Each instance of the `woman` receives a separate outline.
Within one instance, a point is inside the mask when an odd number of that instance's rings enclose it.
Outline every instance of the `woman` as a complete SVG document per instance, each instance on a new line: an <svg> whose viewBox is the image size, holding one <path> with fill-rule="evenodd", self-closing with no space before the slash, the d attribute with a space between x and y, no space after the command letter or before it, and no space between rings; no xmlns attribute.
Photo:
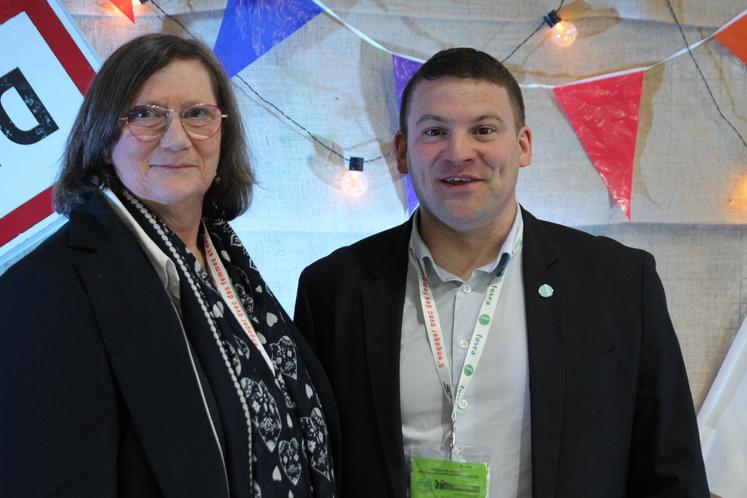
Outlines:
<svg viewBox="0 0 747 498"><path fill-rule="evenodd" d="M0 358L0 497L44 497L330 497L335 495L332 449L336 447L337 422L331 392L320 366L264 282L228 222L247 209L254 180L246 153L242 126L230 83L209 49L199 43L163 33L137 37L114 52L93 81L71 132L55 194L55 209L68 216L70 222L0 278L0 317L2 324Z"/></svg>

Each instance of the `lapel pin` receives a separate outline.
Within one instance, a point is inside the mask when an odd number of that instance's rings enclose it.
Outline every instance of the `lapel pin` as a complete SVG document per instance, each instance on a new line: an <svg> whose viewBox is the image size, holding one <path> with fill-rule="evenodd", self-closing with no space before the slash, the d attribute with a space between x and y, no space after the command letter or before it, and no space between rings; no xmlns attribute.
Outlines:
<svg viewBox="0 0 747 498"><path fill-rule="evenodd" d="M538 291L539 295L544 298L549 298L553 295L554 291L553 287L548 284L543 284L539 287Z"/></svg>

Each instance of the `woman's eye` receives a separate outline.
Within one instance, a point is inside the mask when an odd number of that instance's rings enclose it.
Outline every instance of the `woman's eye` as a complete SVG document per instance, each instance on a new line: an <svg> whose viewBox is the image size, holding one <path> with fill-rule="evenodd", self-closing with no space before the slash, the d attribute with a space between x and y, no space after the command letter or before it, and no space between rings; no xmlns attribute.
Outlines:
<svg viewBox="0 0 747 498"><path fill-rule="evenodd" d="M189 118L199 118L203 117L207 114L204 109L200 108L193 108L195 107L187 109L184 113L184 117Z"/></svg>
<svg viewBox="0 0 747 498"><path fill-rule="evenodd" d="M128 120L133 121L137 121L153 119L157 119L161 117L160 113L154 109L146 107L132 109L128 114Z"/></svg>
<svg viewBox="0 0 747 498"><path fill-rule="evenodd" d="M216 113L212 108L204 106L195 106L184 110L182 114L183 119L184 118L199 119L203 120L207 119L208 120L214 118Z"/></svg>

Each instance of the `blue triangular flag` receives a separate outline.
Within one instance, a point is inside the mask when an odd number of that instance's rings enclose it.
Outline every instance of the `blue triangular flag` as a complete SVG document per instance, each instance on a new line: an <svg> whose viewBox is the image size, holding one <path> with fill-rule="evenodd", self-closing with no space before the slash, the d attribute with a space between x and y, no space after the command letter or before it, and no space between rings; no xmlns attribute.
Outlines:
<svg viewBox="0 0 747 498"><path fill-rule="evenodd" d="M404 88L414 74L422 65L421 63L392 54L393 70L393 75L394 75L398 106L401 105L401 99Z"/></svg>
<svg viewBox="0 0 747 498"><path fill-rule="evenodd" d="M232 77L305 24L321 12L321 8L309 0L228 0L214 49L215 53L228 75Z"/></svg>
<svg viewBox="0 0 747 498"><path fill-rule="evenodd" d="M393 67L393 74L395 82L395 86L397 95L397 103L401 108L401 99L404 88L407 84L413 75L420 67L422 63L403 58L396 55L392 55ZM415 192L409 175L405 176L406 201L408 214L412 214L417 207L419 202Z"/></svg>

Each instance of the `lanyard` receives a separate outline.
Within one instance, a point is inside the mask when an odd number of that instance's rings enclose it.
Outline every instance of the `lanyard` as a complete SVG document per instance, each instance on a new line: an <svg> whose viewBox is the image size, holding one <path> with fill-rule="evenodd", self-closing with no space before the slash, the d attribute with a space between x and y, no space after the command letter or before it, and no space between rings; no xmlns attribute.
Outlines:
<svg viewBox="0 0 747 498"><path fill-rule="evenodd" d="M500 260L498 273L494 276L487 290L475 324L462 371L455 392L453 387L450 365L444 349L445 348L440 320L429 282L422 267L411 248L410 249L410 259L415 265L417 271L421 309L431 348L433 359L442 388L452 407L450 444L452 451L455 447L456 427L456 410L477 370L490 330L504 282L505 269L504 256ZM523 224L520 217L518 231L512 252L509 257L508 263L522 245L523 235Z"/></svg>
<svg viewBox="0 0 747 498"><path fill-rule="evenodd" d="M206 256L210 273L223 299L240 325L266 362L274 376L275 372L274 365L258 337L243 307L237 298L233 287L223 264L216 252L210 237L205 228L204 233Z"/></svg>

